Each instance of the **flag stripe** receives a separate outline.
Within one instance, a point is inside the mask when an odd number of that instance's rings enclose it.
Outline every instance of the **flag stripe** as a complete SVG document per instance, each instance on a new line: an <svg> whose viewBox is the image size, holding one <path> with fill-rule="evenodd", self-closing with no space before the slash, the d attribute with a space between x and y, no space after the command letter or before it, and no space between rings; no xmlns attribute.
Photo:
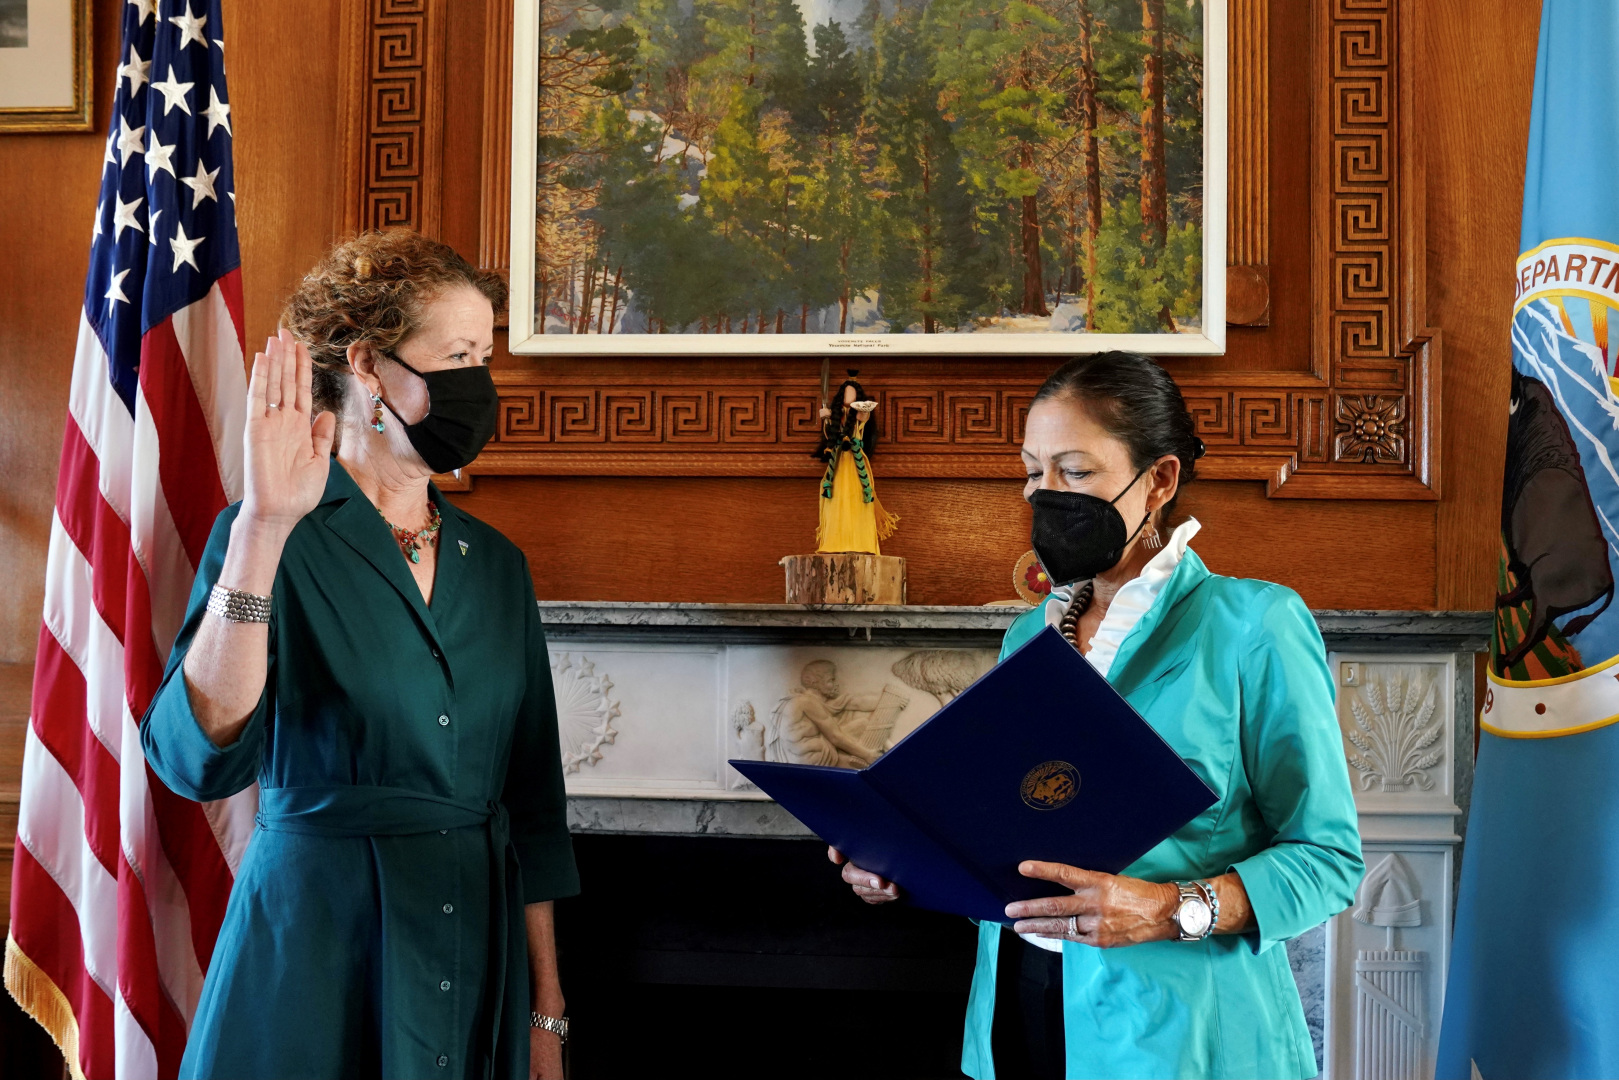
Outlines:
<svg viewBox="0 0 1619 1080"><path fill-rule="evenodd" d="M142 714L156 691L171 643L182 626L194 574L194 563L185 550L170 513L169 502L159 482L162 460L171 453L163 449L141 386L137 385L132 464L135 481L130 520L132 550L135 560L126 571L131 579L129 624L143 631L125 642L134 654L129 662L129 698ZM164 588L153 590L148 585L153 581L164 583Z"/></svg>
<svg viewBox="0 0 1619 1080"><path fill-rule="evenodd" d="M119 565L129 550L129 531L127 525L100 493L100 470L97 458L71 415L67 420L59 463L59 483L56 509L57 515L73 544L91 565ZM93 580L91 594L95 607L116 639L123 641L126 598L126 577L120 574L101 575Z"/></svg>
<svg viewBox="0 0 1619 1080"><path fill-rule="evenodd" d="M213 440L172 322L167 320L149 330L142 340L140 372L141 399L150 412L151 428L141 422L141 410L137 405L137 451L144 449L141 436L150 434L155 452L157 431L163 431L162 452L156 463L162 487L137 482L136 491L170 495L169 511L191 567L199 562L219 508L226 505ZM207 317L193 321L200 333L207 328ZM149 571L156 577L157 568L149 566ZM211 385L207 397L213 398ZM207 305L206 299L195 306Z"/></svg>
<svg viewBox="0 0 1619 1080"><path fill-rule="evenodd" d="M176 1076L185 1044L186 1024L160 982L158 957L153 925L141 881L127 867L118 877L118 912L119 992L133 1018L153 1046L160 1076ZM125 1069L130 1071L128 1062L122 1062Z"/></svg>
<svg viewBox="0 0 1619 1080"><path fill-rule="evenodd" d="M213 484L220 486L221 505L241 498L243 461L241 435L245 422L244 349L239 315L241 308L240 271L234 271L221 278L203 300L179 311L172 317L173 335L183 355L202 418L206 423L217 465L210 473ZM179 494L165 485L172 501ZM191 467L202 469L200 460Z"/></svg>
<svg viewBox="0 0 1619 1080"><path fill-rule="evenodd" d="M107 918L97 916L116 910L116 880L79 839L84 833L84 807L72 780L30 727L25 733L24 776L32 792L50 795L50 802L39 799L22 801L19 808L19 850L24 846L65 895L76 917L66 925L77 924L85 969L110 999L116 985L116 928ZM46 959L35 950L29 953L39 961Z"/></svg>
<svg viewBox="0 0 1619 1080"><path fill-rule="evenodd" d="M109 875L116 874L119 855L119 765L84 726L86 681L52 634L42 632L35 672L35 707L30 732L43 744L70 779L82 804L93 808L83 816L83 829L88 848ZM67 853L59 852L57 861Z"/></svg>
<svg viewBox="0 0 1619 1080"><path fill-rule="evenodd" d="M66 895L23 842L16 845L12 873L13 897L27 897L27 918L13 918L11 936L40 972L51 980L70 1004L77 1020L79 1053L77 1065L85 1076L99 1079L116 1075L112 1000L105 989L89 976L77 925L77 913Z"/></svg>

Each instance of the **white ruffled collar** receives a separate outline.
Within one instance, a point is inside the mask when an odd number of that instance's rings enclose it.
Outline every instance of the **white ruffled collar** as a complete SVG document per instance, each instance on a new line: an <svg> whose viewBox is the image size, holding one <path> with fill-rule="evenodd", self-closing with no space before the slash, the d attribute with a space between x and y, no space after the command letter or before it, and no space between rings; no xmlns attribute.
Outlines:
<svg viewBox="0 0 1619 1080"><path fill-rule="evenodd" d="M1189 543L1202 526L1195 518L1189 518L1173 530L1164 546L1143 568L1140 574L1119 589L1092 640L1087 659L1098 672L1106 677L1121 645L1132 629L1153 606L1188 549ZM1047 625L1058 626L1072 595L1072 586L1055 587L1043 608Z"/></svg>

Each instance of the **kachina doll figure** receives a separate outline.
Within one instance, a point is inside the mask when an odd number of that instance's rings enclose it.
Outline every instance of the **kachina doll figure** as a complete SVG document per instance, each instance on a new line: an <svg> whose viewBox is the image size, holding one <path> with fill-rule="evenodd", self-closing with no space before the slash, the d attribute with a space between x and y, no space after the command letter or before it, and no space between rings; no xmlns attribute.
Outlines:
<svg viewBox="0 0 1619 1080"><path fill-rule="evenodd" d="M877 406L855 379L856 371L849 371L851 377L840 386L833 400L835 408L821 408L822 440L814 455L828 462L821 485L817 551L824 553L862 552L880 556L880 541L889 538L897 528L898 517L885 511L876 496L870 458L877 437L874 411Z"/></svg>

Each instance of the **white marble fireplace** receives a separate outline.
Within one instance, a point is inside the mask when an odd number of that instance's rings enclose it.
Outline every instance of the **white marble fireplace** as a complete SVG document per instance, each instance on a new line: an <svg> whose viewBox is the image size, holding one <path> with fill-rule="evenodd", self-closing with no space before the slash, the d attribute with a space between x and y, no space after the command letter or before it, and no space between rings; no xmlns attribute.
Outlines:
<svg viewBox="0 0 1619 1080"><path fill-rule="evenodd" d="M806 830L724 764L729 757L863 751L873 755L927 718L993 662L999 636L1018 611L1000 607L802 608L790 606L542 603L551 648L572 830L588 836L805 838ZM1418 1080L1432 1075L1448 952L1454 888L1472 768L1474 656L1487 647L1489 616L1484 613L1317 612L1338 690L1338 718L1356 795L1368 872L1354 907L1293 943L1290 954L1325 1076L1339 1080ZM830 711L850 739L840 752L798 744L798 712Z"/></svg>

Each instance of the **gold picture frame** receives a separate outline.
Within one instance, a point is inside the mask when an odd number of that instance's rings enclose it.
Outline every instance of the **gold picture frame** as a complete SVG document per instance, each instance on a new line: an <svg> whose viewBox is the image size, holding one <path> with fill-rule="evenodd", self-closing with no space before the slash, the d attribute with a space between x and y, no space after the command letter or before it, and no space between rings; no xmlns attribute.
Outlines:
<svg viewBox="0 0 1619 1080"><path fill-rule="evenodd" d="M93 130L92 60L93 54L91 0L33 0L22 3L26 44L0 48L0 133L80 132ZM43 74L55 85L55 92L46 91L47 102L23 104L19 102L40 96L37 86ZM28 56L37 50L43 55Z"/></svg>

